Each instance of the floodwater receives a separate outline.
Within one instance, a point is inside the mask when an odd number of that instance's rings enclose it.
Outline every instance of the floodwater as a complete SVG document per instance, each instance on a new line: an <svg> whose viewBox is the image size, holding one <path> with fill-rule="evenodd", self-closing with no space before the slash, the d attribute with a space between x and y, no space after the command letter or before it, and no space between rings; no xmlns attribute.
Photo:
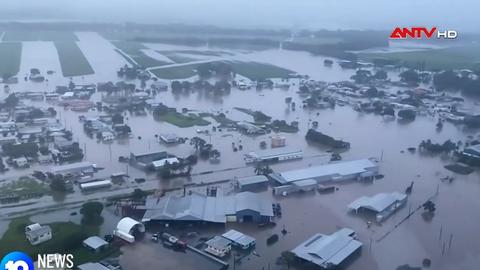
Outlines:
<svg viewBox="0 0 480 270"><path fill-rule="evenodd" d="M377 157L380 161L380 169L385 178L369 184L359 183L341 183L339 191L329 195L305 194L276 199L282 204L283 219L277 220L277 228L259 230L255 227L241 224L230 225L257 238L259 256L250 256L238 265L239 269L267 269L270 262L272 269L278 269L275 262L281 251L293 248L314 233L332 233L342 226L355 229L364 245L361 257L354 261L349 269L393 269L402 264L420 266L424 258L431 258L432 264L431 269L475 269L480 262L480 244L476 239L478 224L480 220L478 195L480 191L480 174L478 170L468 176L456 175L453 182L443 182L439 179L453 174L442 167L450 162L447 157L408 153L405 148L418 146L421 140L430 139L435 142L443 142L448 139L465 141L468 135L477 136L479 130L470 130L447 122L439 133L435 130L436 118L428 116L420 116L413 122L384 121L380 116L358 113L348 106L312 111L300 108L301 99L296 93L298 84L287 90L276 89L263 91L233 89L228 96L215 97L196 92L174 96L171 92L160 92L155 99L179 110L186 108L203 112L224 112L226 116L235 120L252 120L250 116L233 109L238 106L262 111L276 119L300 122L298 134L280 134L286 137L288 149L303 149L305 156L304 160L273 165L275 172L326 163L329 155L320 147L307 144L304 137L311 121L319 121L318 130L351 143L351 149L342 154L344 160ZM246 166L242 155L251 151L261 151L258 144L263 140L268 141L273 134L251 137L228 131L211 132L211 136L196 133L196 129L212 129L208 127L179 128L164 122L156 122L150 113L145 116L128 115L127 123L132 127L133 138L106 144L86 136L78 119L78 115L93 114L97 112L82 113L74 112L57 107L61 121L74 132L74 139L87 150L85 159L106 168L99 175L108 175L113 172L127 170L132 177L146 177L150 180L139 187L160 188L177 187L189 182L204 183L253 174L253 167ZM133 152L164 150L180 156L192 154L194 149L188 144L169 147L158 143L154 134L175 133L183 137L199 136L212 143L222 154L220 164L200 160L193 170L194 176L188 179L158 180L154 176L117 162L118 157ZM354 72L350 70L343 70L336 66L329 68L323 66L323 57L310 55L306 53L277 50L268 50L235 57L276 64L325 81L338 81L348 79ZM413 192L409 197L407 205L382 224L367 228L366 219L346 213L346 205L362 195L371 195L381 192L403 191L414 180ZM108 52L112 47L97 34L79 34L80 40L79 45L98 74L74 79L77 83L116 80L115 70L124 63L122 57ZM416 208L437 192L437 188L439 192L434 200L438 208L432 220L425 221L419 211L401 225L396 226L411 210ZM48 83L35 84L21 80L19 84L10 87L15 91L22 91L46 89L52 91L56 85L65 84L69 79L50 76ZM156 254L152 248L140 243L137 250L135 246L125 248L123 262L132 270L138 257L130 254ZM44 62L41 57L23 57L27 63L22 63L22 71L30 66L40 68L44 73L48 69L58 67L57 60ZM56 203L80 202L89 196L104 197L102 191L90 196L77 192ZM271 247L266 247L266 238L274 233L280 234L283 225L290 232ZM31 42L29 52L42 47L53 57L51 45ZM287 110L285 97L292 97L297 106L297 111ZM39 167L22 171L12 170L3 176L8 177L26 173ZM53 199L43 197L37 207L53 203ZM232 143L243 145L243 151L232 152ZM0 220L0 234L7 223ZM138 186L133 183L126 183L129 190ZM205 171L219 171L212 174L197 175ZM0 209L1 214L10 213L12 209ZM87 44L94 41L99 43L97 53L96 46ZM92 100L100 100L101 94L97 93ZM31 102L40 106L48 106L43 102ZM155 49L176 47L158 45ZM65 218L66 214L57 214L57 219ZM270 192L263 192L264 196L272 197ZM113 225L105 225L106 231ZM127 189L115 191L120 193Z"/></svg>

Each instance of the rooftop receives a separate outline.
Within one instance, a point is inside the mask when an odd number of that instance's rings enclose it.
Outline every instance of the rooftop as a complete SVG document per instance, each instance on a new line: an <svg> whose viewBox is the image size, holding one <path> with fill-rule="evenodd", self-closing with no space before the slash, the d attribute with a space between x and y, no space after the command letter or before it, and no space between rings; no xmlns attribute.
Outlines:
<svg viewBox="0 0 480 270"><path fill-rule="evenodd" d="M348 210L357 210L360 208L365 208L377 212L381 212L388 208L391 205L397 202L405 200L407 197L407 195L402 193L396 192L390 193L379 193L371 197L367 196L363 196L354 201L348 205Z"/></svg>
<svg viewBox="0 0 480 270"><path fill-rule="evenodd" d="M95 250L100 248L103 246L108 245L108 242L107 242L103 239L97 236L91 236L83 241L83 244Z"/></svg>
<svg viewBox="0 0 480 270"><path fill-rule="evenodd" d="M225 249L227 247L231 244L231 241L223 237L217 236L205 242L207 245L219 250Z"/></svg>
<svg viewBox="0 0 480 270"><path fill-rule="evenodd" d="M237 180L240 186L254 184L263 183L268 182L268 178L264 175L254 175L256 176L251 176L247 177L239 178Z"/></svg>
<svg viewBox="0 0 480 270"><path fill-rule="evenodd" d="M330 235L316 234L311 237L291 251L296 254L296 256L325 268L339 265L340 264L362 246L362 243L354 239L352 235L354 232L350 229L344 228Z"/></svg>
<svg viewBox="0 0 480 270"><path fill-rule="evenodd" d="M171 220L194 221L205 221L217 223L226 223L226 215L233 215L240 211L248 209L258 212L264 216L273 216L273 212L270 201L256 194L249 192L242 192L234 195L219 197L209 197L203 194L195 193L182 197L172 196L160 197L148 196L146 203L146 211L142 221L157 220Z"/></svg>
<svg viewBox="0 0 480 270"><path fill-rule="evenodd" d="M310 179L320 177L338 177L351 175L356 174L360 174L366 172L370 169L378 168L378 165L373 161L369 159L361 159L359 160L348 161L342 162L338 162L315 166L310 167L302 169L293 170L279 173L283 182L286 183L293 182L301 180Z"/></svg>
<svg viewBox="0 0 480 270"><path fill-rule="evenodd" d="M252 237L244 234L235 230L229 230L229 231L223 234L222 236L227 239L243 246L247 246L254 242L255 242L255 238Z"/></svg>

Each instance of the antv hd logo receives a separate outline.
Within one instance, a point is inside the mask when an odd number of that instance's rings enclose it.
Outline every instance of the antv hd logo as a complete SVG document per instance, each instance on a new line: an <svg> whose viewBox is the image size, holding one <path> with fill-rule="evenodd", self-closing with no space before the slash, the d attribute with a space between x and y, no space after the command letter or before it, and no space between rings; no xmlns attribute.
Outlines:
<svg viewBox="0 0 480 270"><path fill-rule="evenodd" d="M73 262L73 254L39 254L37 258L37 269L72 269L74 265ZM10 253L3 257L0 263L0 270L35 270L34 264L31 258L26 254L22 252L16 251Z"/></svg>
<svg viewBox="0 0 480 270"><path fill-rule="evenodd" d="M412 27L408 28L406 27L400 28L402 27L396 27L392 32L390 36L391 39L421 39L423 38L430 39L436 34L437 39L456 39L458 35L457 31L453 30L438 30L436 26L429 29L425 27Z"/></svg>

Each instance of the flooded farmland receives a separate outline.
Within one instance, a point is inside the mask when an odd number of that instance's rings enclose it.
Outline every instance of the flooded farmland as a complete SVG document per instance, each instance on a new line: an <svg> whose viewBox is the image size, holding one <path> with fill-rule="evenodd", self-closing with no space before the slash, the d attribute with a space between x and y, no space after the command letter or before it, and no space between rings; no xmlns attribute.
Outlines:
<svg viewBox="0 0 480 270"><path fill-rule="evenodd" d="M255 174L253 165L245 164L244 155L250 152L262 152L260 141L270 142L276 132L252 136L227 128L211 128L220 124L211 115L222 113L230 120L254 122L253 117L235 108L240 107L262 112L275 120L298 121L298 133L277 132L286 139L286 149L303 151L303 159L269 165L275 173L330 163L330 149L307 141L304 134L317 122L316 130L351 143L351 149L341 153L343 160L374 158L378 160L379 170L384 177L367 183L354 181L338 183L338 190L331 194L320 194L316 191L282 196L272 196L272 187L258 194L282 205L283 213L282 218L275 218L276 227L259 228L254 224L228 223L222 228L197 232L195 228L188 228L205 237L221 234L227 229L234 228L254 237L257 242L255 251L257 255L249 254L236 264L237 269L283 269L277 262L282 251L291 250L315 233L330 234L344 227L354 229L363 245L361 256L349 265L349 269L394 269L401 265L420 266L426 257L432 261L431 269L474 269L479 262L480 245L474 241L480 219L478 194L480 190L480 172L477 168L469 175L454 174L443 166L452 163L452 157L446 154L431 154L407 151L409 147L418 147L421 141L427 139L440 143L450 139L455 142L478 138L478 130L447 122L440 131L436 126L439 116L435 114L418 115L414 121L388 120L379 115L354 110L355 99L348 99L347 105L321 109L302 108L304 97L298 94L303 78L290 78L288 89L274 86L270 89L240 89L234 86L229 93L219 96L193 88L189 92L175 93L170 90L147 94L151 103L161 103L180 112L184 108L193 113L207 113L204 119L211 123L205 126L180 127L157 119L151 109L140 115L127 111L123 112L124 122L132 129L129 137L106 142L94 136L88 136L80 117L93 118L105 113L93 108L87 111L75 111L54 101L42 100L21 100L27 106L56 108L58 120L83 150L84 160L103 168L96 177L108 177L115 172L126 172L129 176L126 182L110 189L84 194L75 186L75 192L60 198L45 196L27 203L12 206L0 205L0 235L5 232L11 218L28 214L33 222L46 223L60 221L71 221L80 225L80 215L70 216L87 200L104 200L109 196L130 194L134 189L155 190L179 189L188 184L202 184L202 192L210 182L227 193L232 192L232 183L223 185L218 182ZM8 94L33 91L52 92L60 85L66 85L71 81L78 85L123 80L117 76L118 69L128 63L109 40L95 32L76 32L79 47L96 74L64 78L53 42L39 41L24 41L18 83L9 85L10 92L1 92L0 98L6 98ZM198 61L225 60L266 63L309 76L309 79L333 83L348 80L355 74L355 69L342 69L335 58L313 55L306 52L272 49L260 51L230 50L226 54L212 58L202 57ZM173 133L183 138L200 137L221 153L219 162L200 158L188 177L163 178L127 163L119 162L119 158L135 153L166 151L174 156L183 157L196 154L194 147L188 143L169 145L159 142L159 134ZM190 252L179 254L144 239L137 243L122 247L120 261L125 269L137 269L139 257L145 256L144 267L153 267L164 262L164 269L213 269L209 261L198 259ZM413 189L406 205L380 225L374 224L370 226L365 218L347 213L347 205L359 197L372 195L382 192L403 192L414 181ZM100 235L111 234L120 218L111 206L103 210L104 222L101 226ZM185 50L211 51L220 49L212 47L195 47L148 43L154 54L164 50L180 51ZM25 169L11 169L0 176L6 181L51 167L36 163ZM23 76L36 67L43 73L52 70L44 82L25 81ZM432 219L425 219L420 209L424 202L431 199L437 208ZM107 93L97 91L88 99L93 102L101 102ZM407 90L405 86L388 86L381 88L390 93ZM388 70L388 77L393 81L399 80L400 69ZM280 234L280 240L269 247L265 240L273 234ZM140 79L124 80L142 90ZM324 59L334 59L335 63L330 67L325 66ZM472 98L464 102L475 107L479 102ZM298 106L294 111L286 101L287 97ZM144 183L134 182L135 178L146 178ZM454 181L442 181L446 177L454 177ZM243 147L237 151L233 151L233 145ZM43 208L46 214L34 214ZM147 81L147 89L154 81Z"/></svg>

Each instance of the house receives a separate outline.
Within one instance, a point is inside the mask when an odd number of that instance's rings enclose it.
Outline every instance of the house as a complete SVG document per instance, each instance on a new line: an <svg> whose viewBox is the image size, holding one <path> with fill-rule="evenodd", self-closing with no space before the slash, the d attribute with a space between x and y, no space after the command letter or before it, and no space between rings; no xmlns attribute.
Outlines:
<svg viewBox="0 0 480 270"><path fill-rule="evenodd" d="M48 164L53 162L53 160L51 156L52 155L39 155L37 158L38 163L41 164Z"/></svg>
<svg viewBox="0 0 480 270"><path fill-rule="evenodd" d="M403 193L395 192L390 193L379 193L373 196L363 196L354 201L348 205L348 210L358 213L358 211L363 209L372 212L376 214L376 221L381 222L387 218L400 208L406 204L407 199L407 195Z"/></svg>
<svg viewBox="0 0 480 270"><path fill-rule="evenodd" d="M161 133L160 138L164 143L171 144L179 142L179 138L176 134L170 133L166 134L162 134Z"/></svg>
<svg viewBox="0 0 480 270"><path fill-rule="evenodd" d="M308 179L314 179L319 183L331 181L338 182L338 181L357 180L364 180L371 179L379 173L379 165L373 159L361 159L352 161L336 162L330 163L323 165L312 166L307 168L294 170L278 173L269 174L268 176L277 182L281 185L290 184L296 181Z"/></svg>
<svg viewBox="0 0 480 270"><path fill-rule="evenodd" d="M215 223L238 222L249 222L262 223L269 222L273 216L273 210L271 201L260 195L250 192L242 192L232 195L213 197L194 192L182 197L171 195L163 197L149 196L146 201L146 211L142 220L145 222L166 221L189 222L191 223L196 222L201 223L206 222Z"/></svg>
<svg viewBox="0 0 480 270"><path fill-rule="evenodd" d="M21 158L16 158L12 160L13 164L18 168L24 168L29 167L29 165L28 160L24 157L19 157Z"/></svg>
<svg viewBox="0 0 480 270"><path fill-rule="evenodd" d="M129 160L130 164L135 165L139 167L144 169L154 161L164 159L168 157L168 153L165 151L160 151L156 152L133 152L130 154L130 158Z"/></svg>
<svg viewBox="0 0 480 270"><path fill-rule="evenodd" d="M89 262L77 266L77 269L80 270L112 270L112 269L100 263L96 262Z"/></svg>
<svg viewBox="0 0 480 270"><path fill-rule="evenodd" d="M249 191L262 190L268 187L268 178L264 175L254 175L256 176L244 177L236 179L236 182L240 191Z"/></svg>
<svg viewBox="0 0 480 270"><path fill-rule="evenodd" d="M51 239L52 239L52 234L51 227L49 226L43 226L38 223L34 223L25 227L25 232L27 240L33 245L36 245L47 241Z"/></svg>
<svg viewBox="0 0 480 270"><path fill-rule="evenodd" d="M350 258L361 250L362 243L355 239L355 233L352 229L344 228L330 235L326 235L318 233L314 235L296 247L292 251L297 257L304 261L312 263L325 269L335 269L345 263Z"/></svg>
<svg viewBox="0 0 480 270"><path fill-rule="evenodd" d="M215 236L215 237L211 239L204 243L208 246L205 249L205 251L213 255L221 258L226 256L231 250L231 241L223 237L217 236Z"/></svg>
<svg viewBox="0 0 480 270"><path fill-rule="evenodd" d="M258 134L265 134L266 132L265 130L251 123L245 121L241 121L237 123L237 126L239 129L247 134L251 135Z"/></svg>
<svg viewBox="0 0 480 270"><path fill-rule="evenodd" d="M91 236L84 240L82 244L85 247L91 251L97 253L107 248L109 244L108 242L101 238L97 236Z"/></svg>
<svg viewBox="0 0 480 270"><path fill-rule="evenodd" d="M275 136L271 138L271 147L273 148L284 147L286 144L286 138L282 136Z"/></svg>
<svg viewBox="0 0 480 270"><path fill-rule="evenodd" d="M74 99L75 97L75 93L73 92L65 92L61 97L61 99Z"/></svg>
<svg viewBox="0 0 480 270"><path fill-rule="evenodd" d="M255 238L252 237L244 234L235 230L230 230L221 236L227 239L233 243L233 245L240 247L242 249L248 249L255 246L256 242Z"/></svg>
<svg viewBox="0 0 480 270"><path fill-rule="evenodd" d="M114 235L132 244L135 240L136 235L145 233L145 226L141 223L129 217L123 217L118 223L115 230L113 231L113 235Z"/></svg>

